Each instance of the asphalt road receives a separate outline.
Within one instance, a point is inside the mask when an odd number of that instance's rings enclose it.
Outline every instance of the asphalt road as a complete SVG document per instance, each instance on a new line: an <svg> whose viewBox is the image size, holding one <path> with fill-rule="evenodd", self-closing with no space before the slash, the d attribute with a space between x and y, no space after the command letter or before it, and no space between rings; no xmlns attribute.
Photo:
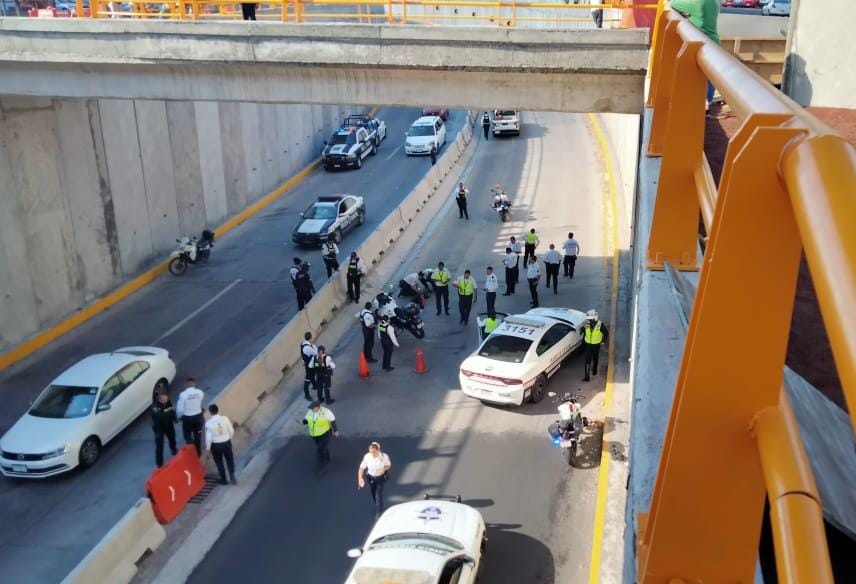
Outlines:
<svg viewBox="0 0 856 584"><path fill-rule="evenodd" d="M356 491L355 471L369 440L378 440L393 461L392 478L387 487L388 505L411 500L427 493L457 494L481 511L489 527L485 582L538 584L580 582L588 577L601 440L598 426L590 427L583 442L581 468L569 469L559 450L554 449L545 429L557 416L551 399L517 408L488 407L461 394L457 377L459 362L477 346L475 325L459 326L454 293L450 316L435 316L431 303L424 312L427 336L420 343L406 333L392 359L397 370L387 374L374 367L368 382L357 378L357 359L362 337L356 325L331 351L337 365L333 391L342 438L332 444L333 463L320 473L315 466L313 446L301 426L289 420L277 431L288 439L275 456L263 480L189 580L194 583L287 581L336 583L344 580L351 566L345 550L362 544L372 524L373 514L369 493ZM609 314L610 274L605 232L603 175L584 115L524 113L522 136L481 142L463 179L470 189L470 221L460 219L451 199L391 281L396 283L402 274L445 260L454 277L470 267L482 284L485 265L499 266L506 239L534 225L542 236L541 254L550 241L560 245L569 230L575 231L583 249L574 280L561 279L558 296L541 286L541 306L598 307L602 314ZM603 374L590 383L582 383L582 361L577 354L551 381L547 389L561 393L581 389L585 414L595 420L602 416ZM490 207L488 188L498 181L506 186L514 203L512 219L503 225ZM522 313L530 307L528 293L523 289L513 297L498 296L497 310ZM412 373L416 346L423 348L429 371L424 376ZM303 405L301 389L293 388L295 401ZM478 298L477 307L484 311L484 299Z"/></svg>
<svg viewBox="0 0 856 584"><path fill-rule="evenodd" d="M129 345L156 343L168 349L178 365L177 381L193 374L208 395L217 395L297 311L288 271L294 254L310 259L316 288L326 277L319 250L295 250L290 241L291 230L301 212L319 195L348 192L366 197L367 223L346 235L340 247L343 260L397 205L431 166L427 157L409 158L403 154L403 134L420 111L387 109L377 113L388 125L388 137L375 157L367 158L362 169L329 173L319 169L261 213L219 240L208 265L193 266L181 279L167 274L127 299L0 374L0 392L5 406L0 411L0 433L9 428L37 395L59 372L87 355ZM5 567L2 580L12 582L58 582L144 492L145 481L154 466L150 422L144 415L105 448L101 459L92 469L38 481L0 479L0 525L0 563ZM448 123L449 142L453 141L465 119L465 112L454 112ZM189 320L189 315L228 287L226 292Z"/></svg>

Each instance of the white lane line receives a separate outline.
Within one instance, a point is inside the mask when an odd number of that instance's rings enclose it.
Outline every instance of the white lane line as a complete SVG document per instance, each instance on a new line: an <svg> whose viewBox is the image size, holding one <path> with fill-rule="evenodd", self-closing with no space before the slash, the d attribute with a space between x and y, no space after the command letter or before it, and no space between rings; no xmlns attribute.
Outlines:
<svg viewBox="0 0 856 584"><path fill-rule="evenodd" d="M385 158L386 161L388 161L393 158L396 154L401 148L401 146L400 146L396 148L395 149L388 157Z"/></svg>
<svg viewBox="0 0 856 584"><path fill-rule="evenodd" d="M171 328L156 339L149 344L151 345L155 345L160 341L174 333L185 324L203 311L235 286L242 281L240 278L235 280L217 294L211 298L205 303L176 324Z"/></svg>

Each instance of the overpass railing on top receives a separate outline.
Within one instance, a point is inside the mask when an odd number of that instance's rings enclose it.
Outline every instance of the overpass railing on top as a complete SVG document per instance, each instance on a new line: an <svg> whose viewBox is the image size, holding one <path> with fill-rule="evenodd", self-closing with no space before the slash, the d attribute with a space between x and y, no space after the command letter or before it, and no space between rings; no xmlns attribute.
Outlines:
<svg viewBox="0 0 856 584"><path fill-rule="evenodd" d="M663 158L647 255L650 269L662 269L667 261L679 269L701 271L649 513L640 515L637 539L637 576L639 582L752 582L754 575L766 497L769 504L779 582L824 584L833 582L822 516L822 506L791 407L781 388L783 369L801 253L805 253L851 417L856 415L856 176L856 151L834 132L750 70L675 12L662 12L656 25L649 100L654 112L647 154ZM743 123L729 144L718 190L703 154L705 119L703 107L708 79ZM698 219L700 211L709 235L701 266L698 261Z"/></svg>

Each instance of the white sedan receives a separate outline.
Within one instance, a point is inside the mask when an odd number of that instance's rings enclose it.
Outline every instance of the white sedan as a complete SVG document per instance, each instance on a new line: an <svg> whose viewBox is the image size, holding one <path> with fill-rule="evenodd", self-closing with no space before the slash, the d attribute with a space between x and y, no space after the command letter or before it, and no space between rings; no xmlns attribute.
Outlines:
<svg viewBox="0 0 856 584"><path fill-rule="evenodd" d="M370 533L363 547L349 550L348 557L358 558L345 584L381 584L391 582L406 584L475 584L486 544L486 528L481 514L475 509L460 502L460 497L432 497L426 496L425 500L400 504L389 508L379 519Z"/></svg>
<svg viewBox="0 0 856 584"><path fill-rule="evenodd" d="M96 462L103 446L151 406L154 392L166 391L176 372L176 366L165 349L144 346L120 348L110 353L92 355L82 360L58 376L39 396L28 411L0 438L0 471L4 476L24 478L41 478L66 472L78 466L89 467Z"/></svg>
<svg viewBox="0 0 856 584"><path fill-rule="evenodd" d="M582 325L586 318L585 313L577 310L561 308L535 308L524 314L507 317L460 366L459 379L464 394L482 401L500 404L521 405L527 399L535 404L543 398L547 381L560 367L564 359L582 345Z"/></svg>

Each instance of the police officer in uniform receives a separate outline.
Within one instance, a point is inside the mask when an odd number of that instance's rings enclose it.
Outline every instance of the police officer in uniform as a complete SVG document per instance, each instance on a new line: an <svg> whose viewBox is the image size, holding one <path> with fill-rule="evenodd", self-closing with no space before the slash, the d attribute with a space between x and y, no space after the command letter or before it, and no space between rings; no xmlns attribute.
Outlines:
<svg viewBox="0 0 856 584"><path fill-rule="evenodd" d="M465 270L464 275L459 278L453 285L457 288L459 296L459 300L460 324L467 325L469 317L476 294L477 288L474 281L470 275L470 270Z"/></svg>
<svg viewBox="0 0 856 584"><path fill-rule="evenodd" d="M231 440L234 434L234 427L228 417L219 414L219 407L212 403L208 408L210 416L205 425L205 436L206 450L211 451L220 479L220 484L227 484L226 468L227 468L231 484L236 484L234 458ZM226 463L224 468L224 458Z"/></svg>
<svg viewBox="0 0 856 584"><path fill-rule="evenodd" d="M325 464L330 462L329 444L330 436L339 437L335 416L332 411L327 408L322 406L319 401L313 401L302 422L308 429L309 435L315 443L319 462Z"/></svg>
<svg viewBox="0 0 856 584"><path fill-rule="evenodd" d="M360 295L360 281L362 276L366 269L366 267L362 260L358 257L357 252L351 252L346 274L347 280L347 293L351 302L358 303Z"/></svg>
<svg viewBox="0 0 856 584"><path fill-rule="evenodd" d="M528 261L535 258L535 251L539 243L538 237L534 228L531 228L529 233L526 234L525 239L523 268L527 267Z"/></svg>
<svg viewBox="0 0 856 584"><path fill-rule="evenodd" d="M314 372L314 384L317 395L317 401L324 403L332 403L335 401L331 396L330 392L333 372L335 368L335 364L326 351L323 345L317 346L317 353L310 362L309 366Z"/></svg>
<svg viewBox="0 0 856 584"><path fill-rule="evenodd" d="M456 200L459 210L459 218L465 218L469 220L467 205L468 190L461 181L457 193Z"/></svg>
<svg viewBox="0 0 856 584"><path fill-rule="evenodd" d="M490 118L488 112L484 111L482 118L482 125L484 134L484 138L487 140L489 139L489 135L491 123Z"/></svg>
<svg viewBox="0 0 856 584"><path fill-rule="evenodd" d="M363 351L364 356L368 362L378 362L373 357L373 353L374 339L376 324L371 301L364 304L364 309L359 313L358 317L360 321L364 340Z"/></svg>
<svg viewBox="0 0 856 584"><path fill-rule="evenodd" d="M593 309L587 312L587 318L583 325L583 331L584 361L585 371L583 381L590 381L590 374L597 376L598 368L599 351L601 344L608 339L608 331L606 327L598 318L598 313Z"/></svg>
<svg viewBox="0 0 856 584"><path fill-rule="evenodd" d="M328 279L339 268L338 257L339 249L336 243L332 241L325 241L321 246L322 257L326 268Z"/></svg>
<svg viewBox="0 0 856 584"><path fill-rule="evenodd" d="M436 315L441 315L441 301L444 306L445 314L449 315L449 298L448 285L450 278L450 273L446 270L444 262L438 262L438 268L432 273L432 279L436 295Z"/></svg>
<svg viewBox="0 0 856 584"><path fill-rule="evenodd" d="M303 387L305 399L308 401L313 401L309 391L310 384L314 384L314 371L309 365L312 359L317 353L317 348L311 343L312 333L307 331L304 335L304 339L301 343L301 357L303 361L305 370L304 387Z"/></svg>
<svg viewBox="0 0 856 584"><path fill-rule="evenodd" d="M537 262L537 257L533 256L527 268L527 279L529 286L530 294L532 299L530 304L534 307L539 307L538 289L538 285L540 281L540 277L541 273L540 268Z"/></svg>
<svg viewBox="0 0 856 584"><path fill-rule="evenodd" d="M176 412L167 393L164 392L157 394L155 401L150 409L152 420L152 425L155 437L155 456L157 468L160 468L163 464L163 456L164 438L166 437L170 450L173 455L177 454L175 429L174 426L177 421Z"/></svg>
<svg viewBox="0 0 856 584"><path fill-rule="evenodd" d="M510 247L505 247L506 254L503 260L503 265L505 269L506 290L502 295L507 296L514 294L517 281L518 273L517 265L519 261L519 256L513 252Z"/></svg>
<svg viewBox="0 0 856 584"><path fill-rule="evenodd" d="M498 280L491 265L486 268L486 276L484 289L485 293L488 313L495 313L495 303L498 286Z"/></svg>
<svg viewBox="0 0 856 584"><path fill-rule="evenodd" d="M394 327L390 324L388 315L384 314L381 318L381 322L378 326L378 330L383 351L382 368L385 371L391 371L395 368L391 366L391 359L394 348L399 346L395 333Z"/></svg>
<svg viewBox="0 0 856 584"><path fill-rule="evenodd" d="M303 262L300 257L293 257L293 265L289 269L289 273L293 287L297 289L296 279L300 271L301 266Z"/></svg>
<svg viewBox="0 0 856 584"><path fill-rule="evenodd" d="M433 143L431 149L430 154L431 162L432 166L436 164L437 158L437 152L438 154L437 145Z"/></svg>
<svg viewBox="0 0 856 584"><path fill-rule="evenodd" d="M202 405L204 393L195 386L196 382L194 378L190 377L186 379L185 388L179 395L176 407L177 418L181 420L184 439L186 444L194 444L198 457L202 452L202 439L204 424Z"/></svg>
<svg viewBox="0 0 856 584"><path fill-rule="evenodd" d="M302 310L311 299L315 291L314 285L309 274L309 264L302 263L300 267L299 271L295 279L295 286L297 294L297 298L298 310Z"/></svg>

